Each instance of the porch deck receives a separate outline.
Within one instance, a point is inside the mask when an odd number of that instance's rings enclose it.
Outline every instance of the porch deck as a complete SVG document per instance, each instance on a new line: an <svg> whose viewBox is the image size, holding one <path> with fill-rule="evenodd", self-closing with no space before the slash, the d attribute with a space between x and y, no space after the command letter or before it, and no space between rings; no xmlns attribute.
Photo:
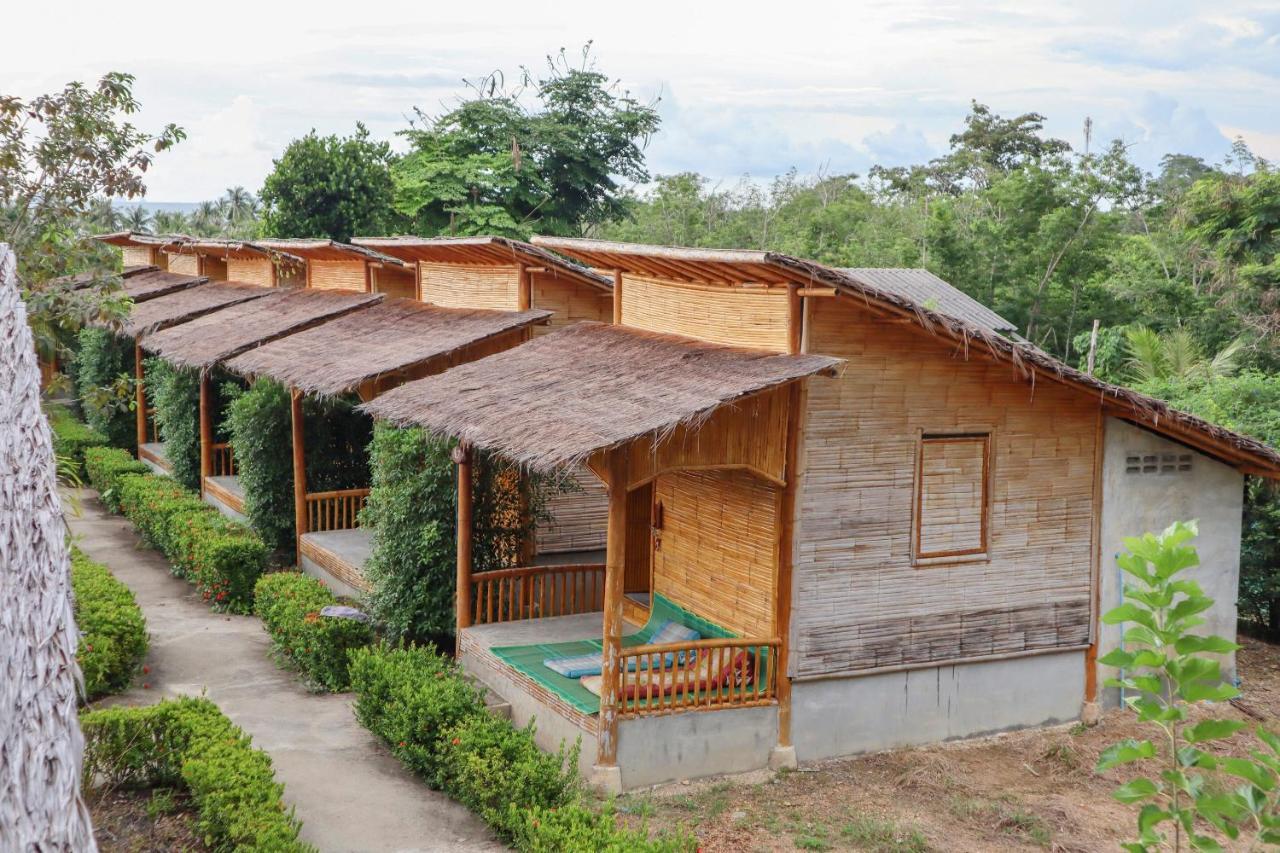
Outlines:
<svg viewBox="0 0 1280 853"><path fill-rule="evenodd" d="M205 485L204 500L229 518L246 523L248 520L244 513L244 505L245 493L237 475L223 475L205 477Z"/></svg>
<svg viewBox="0 0 1280 853"><path fill-rule="evenodd" d="M369 586L363 574L363 567L372 556L373 544L372 532L364 528L357 527L346 529L312 532L302 534L299 544L299 566L305 573L322 580L337 594L359 599L368 592Z"/></svg>
<svg viewBox="0 0 1280 853"><path fill-rule="evenodd" d="M139 446L138 458L148 466L159 475L169 475L172 471L172 463L168 460L164 442L148 442Z"/></svg>

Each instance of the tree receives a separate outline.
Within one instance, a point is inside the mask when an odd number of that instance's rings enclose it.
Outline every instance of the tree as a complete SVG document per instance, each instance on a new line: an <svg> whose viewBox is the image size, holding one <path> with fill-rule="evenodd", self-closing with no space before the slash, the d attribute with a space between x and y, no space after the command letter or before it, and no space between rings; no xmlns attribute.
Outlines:
<svg viewBox="0 0 1280 853"><path fill-rule="evenodd" d="M289 145L265 180L260 196L263 207L263 230L266 236L327 238L346 242L354 236L385 233L394 220L393 208L394 186L391 175L392 152L388 143L372 140L364 124L357 124L356 134L348 137L318 136L314 130Z"/></svg>
<svg viewBox="0 0 1280 853"><path fill-rule="evenodd" d="M152 220L151 214L144 208L140 205L135 205L124 215L123 224L127 230L138 232L146 232L150 225Z"/></svg>
<svg viewBox="0 0 1280 853"><path fill-rule="evenodd" d="M652 105L643 104L595 68L588 43L577 66L570 63L564 50L547 60L547 69L541 77L522 67L517 91L506 91L498 71L471 85L477 96L434 119L418 109L415 122L403 134L412 148L394 167L396 209L411 220L418 233L497 233L523 237L533 232L576 235L593 226L624 216L630 200L618 180L648 182L642 149L661 121ZM537 102L537 109L526 105L529 97Z"/></svg>
<svg viewBox="0 0 1280 853"><path fill-rule="evenodd" d="M1189 329L1179 328L1162 335L1143 325L1126 329L1127 344L1130 354L1128 363L1133 383L1139 385L1159 381L1202 382L1229 376L1236 372L1240 353L1244 342L1238 338L1212 356L1207 357Z"/></svg>

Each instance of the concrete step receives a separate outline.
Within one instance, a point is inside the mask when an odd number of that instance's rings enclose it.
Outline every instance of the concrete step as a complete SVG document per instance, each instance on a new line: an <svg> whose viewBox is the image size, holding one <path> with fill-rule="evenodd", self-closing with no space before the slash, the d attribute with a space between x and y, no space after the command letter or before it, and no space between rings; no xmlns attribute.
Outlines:
<svg viewBox="0 0 1280 853"><path fill-rule="evenodd" d="M464 673L463 676L465 680L484 691L484 699L487 711L496 717L508 720L512 718L511 704L499 695L491 687L477 679L472 673Z"/></svg>

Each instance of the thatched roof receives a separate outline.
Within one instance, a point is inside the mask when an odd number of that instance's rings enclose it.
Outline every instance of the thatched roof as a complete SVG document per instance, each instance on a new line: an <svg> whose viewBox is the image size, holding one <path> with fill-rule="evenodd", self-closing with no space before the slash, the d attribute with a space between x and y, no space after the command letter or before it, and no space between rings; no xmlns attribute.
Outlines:
<svg viewBox="0 0 1280 853"><path fill-rule="evenodd" d="M562 276L604 290L612 289L611 280L569 259L552 253L526 242L497 236L455 237L434 237L396 236L355 238L353 242L397 257L409 262L419 261L489 266L512 266L521 264L532 267L544 268L550 275Z"/></svg>
<svg viewBox="0 0 1280 853"><path fill-rule="evenodd" d="M269 259L273 261L300 265L304 262L301 257L279 249L268 246L261 242L252 242L237 240L194 238L184 238L165 249L168 254L197 254L224 259Z"/></svg>
<svg viewBox="0 0 1280 853"><path fill-rule="evenodd" d="M1251 474L1280 480L1280 453L1260 442L1176 409L1159 399L1086 375L1033 346L1013 340L967 320L933 310L906 295L876 285L864 277L812 262L773 252L697 249L653 246L583 239L534 237L534 241L598 267L670 278L739 284L749 282L833 287L840 298L853 298L870 311L907 320L934 337L953 343L963 358L973 353L1008 363L1030 383L1044 377L1099 397L1109 414L1120 417L1195 448Z"/></svg>
<svg viewBox="0 0 1280 853"><path fill-rule="evenodd" d="M272 290L268 294L157 332L144 338L144 346L178 365L205 370L252 348L332 318L380 301L381 295L304 289L290 290ZM203 288L195 288L192 293L199 293Z"/></svg>
<svg viewBox="0 0 1280 853"><path fill-rule="evenodd" d="M111 275L98 270L91 270L83 272L56 277L50 280L51 285L69 286L73 290L79 290L90 286L98 282L104 281ZM159 269L153 265L125 265L118 277L127 279L133 276Z"/></svg>
<svg viewBox="0 0 1280 853"><path fill-rule="evenodd" d="M508 331L543 322L553 313L542 310L519 312L446 308L406 299L389 299L384 302L247 351L225 363L227 368L244 375L267 376L311 394L334 395L353 390L365 381L427 362Z"/></svg>
<svg viewBox="0 0 1280 853"><path fill-rule="evenodd" d="M309 260L362 260L394 266L404 266L403 262L398 258L363 246L324 239L287 238L272 238L257 241L258 245L274 250L288 253Z"/></svg>
<svg viewBox="0 0 1280 853"><path fill-rule="evenodd" d="M904 297L915 303L931 307L939 312L990 330L1003 333L1016 332L1017 326L989 308L927 270L916 268L838 268L843 274L877 289Z"/></svg>
<svg viewBox="0 0 1280 853"><path fill-rule="evenodd" d="M171 293L207 283L209 279L203 276L192 276L164 271L154 267L148 267L145 271L132 275L126 274L124 278L124 292L137 304Z"/></svg>
<svg viewBox="0 0 1280 853"><path fill-rule="evenodd" d="M119 333L128 337L144 336L161 329L192 320L218 310L247 301L264 297L278 291L272 289L239 282L210 282L200 286L168 293L133 305Z"/></svg>
<svg viewBox="0 0 1280 853"><path fill-rule="evenodd" d="M696 423L728 403L795 379L836 369L842 362L825 356L791 356L714 344L620 326L583 321L504 352L395 388L362 407L372 415L402 425L418 425L499 453L534 470L550 471L579 463L597 451L620 446L647 435L665 435L681 424Z"/></svg>
<svg viewBox="0 0 1280 853"><path fill-rule="evenodd" d="M115 246L168 246L178 244L184 240L191 239L181 235L155 235L146 233L129 231L123 231L93 236L95 240Z"/></svg>

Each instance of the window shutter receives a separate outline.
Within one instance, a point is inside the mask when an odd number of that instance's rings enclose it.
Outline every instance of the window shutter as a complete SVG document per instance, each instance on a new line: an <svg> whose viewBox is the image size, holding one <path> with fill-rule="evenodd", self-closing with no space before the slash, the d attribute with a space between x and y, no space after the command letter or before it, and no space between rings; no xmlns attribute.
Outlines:
<svg viewBox="0 0 1280 853"><path fill-rule="evenodd" d="M916 557L924 559L985 553L987 547L987 497L990 442L989 435L937 436L922 436L919 452L916 509Z"/></svg>

